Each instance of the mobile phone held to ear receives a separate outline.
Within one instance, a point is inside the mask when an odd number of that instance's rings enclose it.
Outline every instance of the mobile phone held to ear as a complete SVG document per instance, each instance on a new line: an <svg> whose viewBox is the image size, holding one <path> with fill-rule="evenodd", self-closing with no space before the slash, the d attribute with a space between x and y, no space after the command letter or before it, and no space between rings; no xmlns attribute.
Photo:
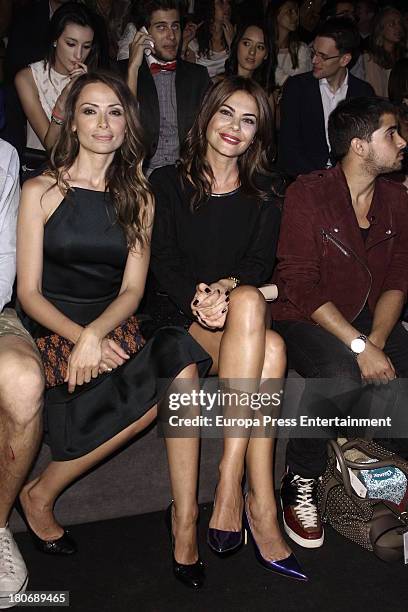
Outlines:
<svg viewBox="0 0 408 612"><path fill-rule="evenodd" d="M144 53L147 58L154 50L154 45L153 41L149 41L149 43L151 47L151 49L148 48L144 50ZM149 34L145 26L144 26L140 28L140 31L147 35Z"/></svg>

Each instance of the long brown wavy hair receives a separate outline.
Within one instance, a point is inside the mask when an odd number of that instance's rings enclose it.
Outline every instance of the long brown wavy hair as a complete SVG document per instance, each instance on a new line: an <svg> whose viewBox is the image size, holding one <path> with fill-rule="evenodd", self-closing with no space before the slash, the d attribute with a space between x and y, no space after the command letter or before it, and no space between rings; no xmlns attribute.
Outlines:
<svg viewBox="0 0 408 612"><path fill-rule="evenodd" d="M397 9L391 6L387 6L378 13L374 19L372 25L372 31L369 44L369 51L374 61L380 66L386 69L392 68L395 62L395 60L385 49L383 35L384 26L383 22L385 17L390 13L394 13L401 17L402 28L403 30L403 37L400 42L396 44L395 49L396 60L400 59L404 57L406 51L407 33L403 24L401 14Z"/></svg>
<svg viewBox="0 0 408 612"><path fill-rule="evenodd" d="M211 87L205 95L201 108L191 129L182 145L180 153L179 171L183 181L192 183L195 191L191 204L193 210L207 200L211 193L215 178L211 167L206 158L207 149L208 145L206 135L208 125L211 119L231 95L238 91L244 91L254 98L258 110L257 131L252 144L248 148L238 159L239 180L242 191L246 194L263 200L267 198L267 194L256 186L256 174L269 174L269 162L267 156L267 152L271 145L273 137L273 114L267 95L262 87L254 81L240 76L228 76Z"/></svg>
<svg viewBox="0 0 408 612"><path fill-rule="evenodd" d="M123 107L126 121L125 135L122 145L116 152L106 174L106 189L109 193L114 207L117 221L124 230L129 248L134 249L138 242L142 247L148 243L148 229L152 222L152 214L151 207L152 195L142 170L145 153L143 130L139 121L136 101L125 83L118 77L108 73L99 72L81 75L73 84L66 101L64 122L61 128L60 136L51 153L49 168L47 174L52 176L64 196L71 188L68 181L69 171L78 155L80 147L77 135L73 130L74 117L78 99L84 87L90 84L101 83L107 86L115 93Z"/></svg>

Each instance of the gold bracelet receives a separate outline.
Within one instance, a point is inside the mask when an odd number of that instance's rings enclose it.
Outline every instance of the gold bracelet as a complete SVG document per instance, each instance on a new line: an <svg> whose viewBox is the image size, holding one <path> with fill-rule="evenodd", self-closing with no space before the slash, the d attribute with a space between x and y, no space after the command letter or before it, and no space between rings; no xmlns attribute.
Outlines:
<svg viewBox="0 0 408 612"><path fill-rule="evenodd" d="M240 280L237 278L229 275L228 280L231 280L233 283L233 287L232 285L231 290L235 289L236 287L240 285Z"/></svg>

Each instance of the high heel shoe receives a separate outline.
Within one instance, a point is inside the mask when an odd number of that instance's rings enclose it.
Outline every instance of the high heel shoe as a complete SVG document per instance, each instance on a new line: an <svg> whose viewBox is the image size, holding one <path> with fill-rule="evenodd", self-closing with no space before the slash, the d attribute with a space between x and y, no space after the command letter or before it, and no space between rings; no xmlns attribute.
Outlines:
<svg viewBox="0 0 408 612"><path fill-rule="evenodd" d="M246 499L245 501L243 520L246 531L250 536L252 540L257 561L267 570L272 571L285 577L291 578L302 581L307 581L308 577L304 573L294 554L292 553L287 557L280 560L272 561L265 559L262 555L252 532L246 508Z"/></svg>
<svg viewBox="0 0 408 612"><path fill-rule="evenodd" d="M242 531L237 532L221 530L213 528L208 528L207 537L207 542L212 551L220 555L225 556L237 552L242 545L243 542Z"/></svg>
<svg viewBox="0 0 408 612"><path fill-rule="evenodd" d="M242 531L227 531L209 527L207 533L207 542L212 551L221 556L228 556L238 551L238 549L242 546L243 540Z"/></svg>
<svg viewBox="0 0 408 612"><path fill-rule="evenodd" d="M200 558L193 564L182 564L177 562L174 554L175 544L172 526L172 515L173 501L172 501L166 511L165 519L170 539L172 555L173 572L177 580L183 583L184 585L197 590L203 586L205 577L204 569L204 565Z"/></svg>
<svg viewBox="0 0 408 612"><path fill-rule="evenodd" d="M28 521L21 503L18 498L15 503L15 507L25 524L35 546L38 550L46 554L65 556L73 554L78 550L75 542L70 535L68 531L64 529L64 533L61 537L54 540L43 540L35 533L28 522Z"/></svg>

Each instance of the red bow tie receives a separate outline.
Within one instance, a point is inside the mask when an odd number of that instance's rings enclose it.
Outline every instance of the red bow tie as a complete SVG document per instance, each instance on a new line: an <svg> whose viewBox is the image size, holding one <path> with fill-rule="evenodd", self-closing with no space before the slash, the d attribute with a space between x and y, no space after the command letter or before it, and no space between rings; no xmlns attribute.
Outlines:
<svg viewBox="0 0 408 612"><path fill-rule="evenodd" d="M154 62L150 64L150 70L152 74L156 74L162 71L176 71L177 62L176 60L171 62L160 64L162 63L156 63Z"/></svg>

